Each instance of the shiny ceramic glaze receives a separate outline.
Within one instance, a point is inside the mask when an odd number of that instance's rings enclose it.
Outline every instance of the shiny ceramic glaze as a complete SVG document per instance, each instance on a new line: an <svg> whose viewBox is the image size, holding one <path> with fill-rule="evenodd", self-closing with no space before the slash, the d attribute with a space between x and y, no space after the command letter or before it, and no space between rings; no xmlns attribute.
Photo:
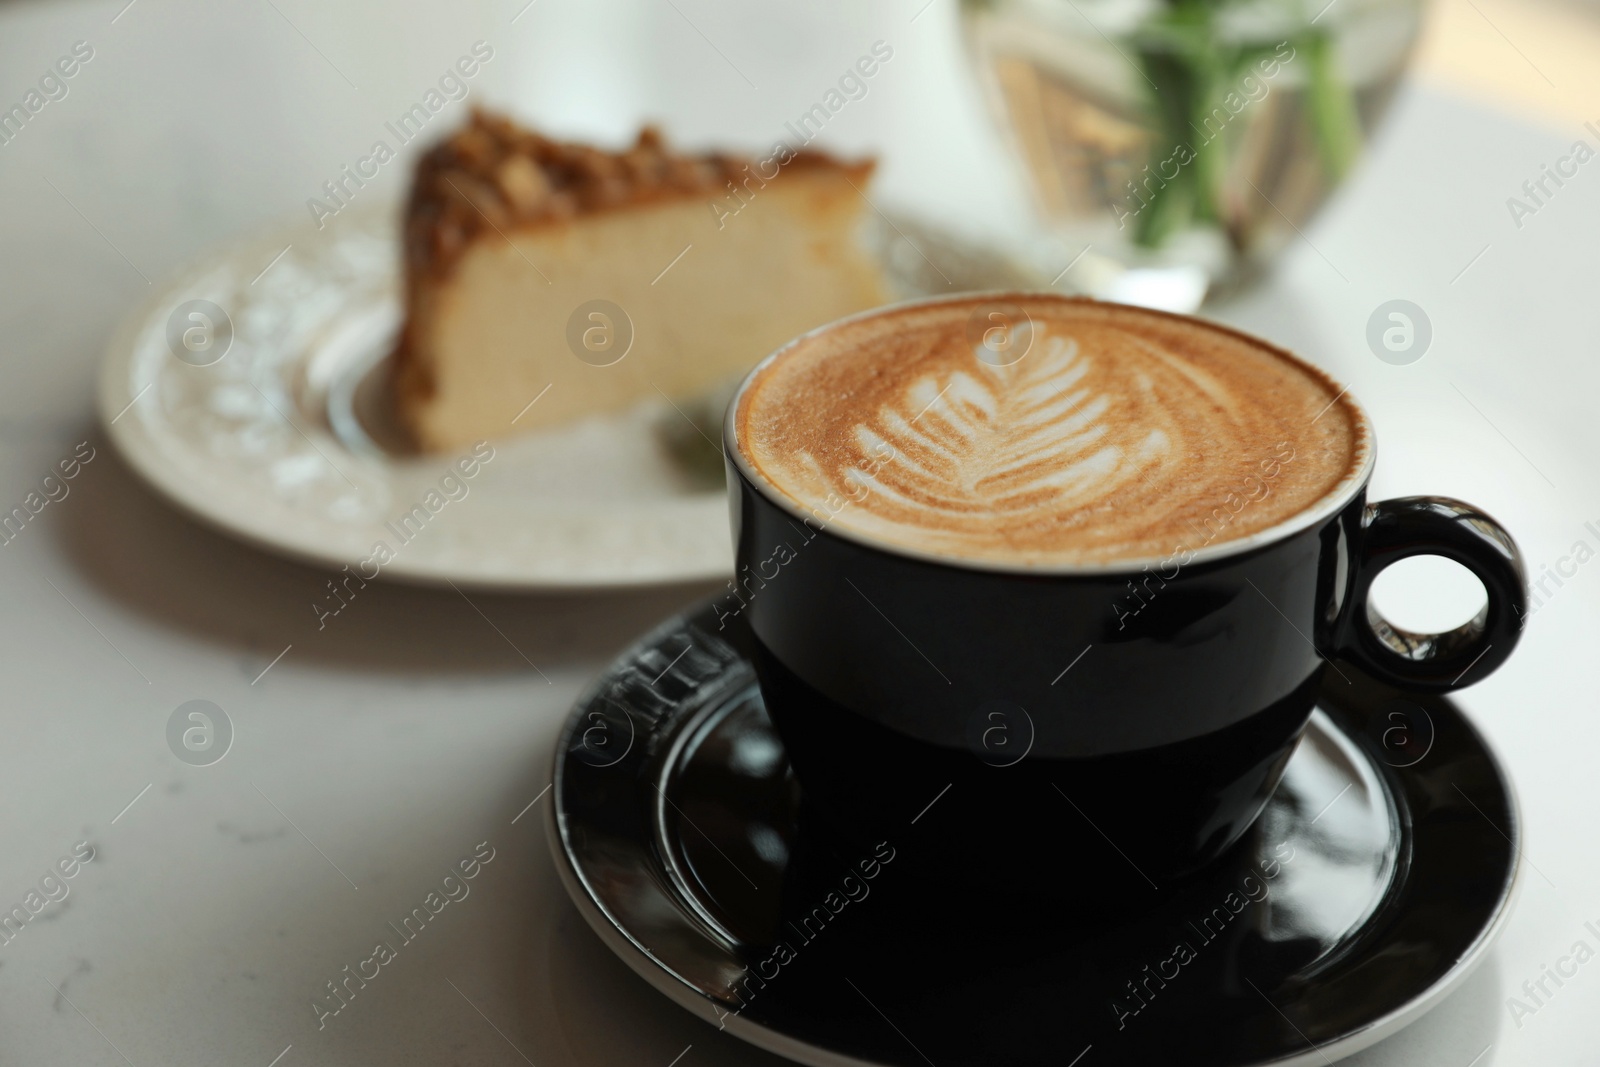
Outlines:
<svg viewBox="0 0 1600 1067"><path fill-rule="evenodd" d="M1442 691L1480 681L1508 657L1520 637L1526 599L1523 563L1512 539L1495 520L1459 500L1418 496L1368 505L1365 493L1376 453L1369 419L1343 391L1334 399L1352 411L1360 434L1359 461L1327 497L1267 529L1236 538L1229 531L1282 465L1263 460L1253 493L1230 493L1165 559L1087 566L951 560L863 535L838 519L872 490L803 508L760 473L740 438L742 397L774 367L827 334L972 304L969 296L939 298L865 313L802 336L755 367L730 405L724 430L736 563L735 578L712 605L719 627L740 618L755 638L753 658L767 708L816 814L858 842L876 838L949 796L913 829L928 891L957 893L998 877L1014 894L1121 897L1118 885L1087 886L1065 858L1099 842L1110 842L1149 883L1162 883L1203 868L1238 840L1265 804L1310 712L1329 657L1347 657L1390 683L1421 692ZM1489 594L1482 614L1448 634L1413 634L1391 626L1368 605L1370 583L1390 563L1417 554L1447 555L1480 576ZM1032 308L1052 298L1010 293ZM1352 684L1336 666L1333 683Z"/></svg>
<svg viewBox="0 0 1600 1067"><path fill-rule="evenodd" d="M1206 871L1182 882L1149 886L1105 840L1070 857L1086 880L1122 885L1128 898L1043 906L1001 886L942 901L923 892L913 818L926 822L952 794L863 847L831 833L814 819L763 708L750 659L756 646L745 624L707 610L668 622L616 662L577 705L556 755L552 842L560 871L582 912L606 942L659 989L716 1025L773 1051L810 1064L988 1064L1064 1064L1092 1045L1096 1062L1214 1064L1321 1063L1367 1045L1418 1016L1471 971L1509 910L1521 835L1509 783L1481 738L1448 700L1404 695L1344 661L1327 674L1310 723L1261 817L1241 840ZM1042 825L1035 849L1055 847Z"/></svg>
<svg viewBox="0 0 1600 1067"><path fill-rule="evenodd" d="M1459 501L1415 497L1367 506L1364 485L1324 519L1251 550L1190 564L1128 573L975 569L889 551L796 515L743 465L730 463L739 579L712 607L721 626L738 617L749 625L766 705L818 813L841 832L876 838L948 792L948 797L912 830L930 857L929 886L1005 875L1015 892L1038 896L1059 892L1074 875L1064 857L1107 839L1148 879L1158 882L1201 868L1235 842L1260 812L1309 714L1329 655L1342 653L1390 681L1423 691L1470 684L1496 668L1516 645L1524 601L1522 565L1513 542L1494 521ZM1398 558L1425 553L1449 555L1479 573L1490 593L1485 613L1449 635L1405 635L1368 610L1366 593L1377 572ZM1349 685L1348 671L1327 672L1328 685Z"/></svg>

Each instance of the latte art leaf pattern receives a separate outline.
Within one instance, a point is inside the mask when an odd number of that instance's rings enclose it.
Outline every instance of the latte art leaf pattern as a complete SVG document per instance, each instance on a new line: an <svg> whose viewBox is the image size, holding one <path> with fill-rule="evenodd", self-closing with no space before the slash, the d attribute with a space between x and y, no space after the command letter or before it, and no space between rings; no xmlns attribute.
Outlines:
<svg viewBox="0 0 1600 1067"><path fill-rule="evenodd" d="M1003 298L1008 321L1023 320L1001 348L983 328L992 297L977 296L884 311L810 334L774 358L747 386L733 417L742 455L812 523L935 556L1025 565L1161 561L1183 548L1193 553L1266 530L1339 491L1371 460L1363 417L1329 378L1283 351L1210 323L1125 306L1016 293Z"/></svg>
<svg viewBox="0 0 1600 1067"><path fill-rule="evenodd" d="M1062 509L1106 495L1122 477L1137 477L1137 468L1163 455L1171 444L1162 429L1151 430L1133 456L1109 439L1104 421L1114 402L1083 385L1090 365L1074 339L1047 336L1018 362L1000 365L984 359L984 351L975 348L971 365L942 376L930 374L913 381L897 404L883 408L874 419L854 427L862 461L845 468L836 490L854 499L870 493L873 511L939 514L943 522L965 518L987 525L1008 513L1034 512L1042 506ZM821 466L810 460L814 472L822 473Z"/></svg>

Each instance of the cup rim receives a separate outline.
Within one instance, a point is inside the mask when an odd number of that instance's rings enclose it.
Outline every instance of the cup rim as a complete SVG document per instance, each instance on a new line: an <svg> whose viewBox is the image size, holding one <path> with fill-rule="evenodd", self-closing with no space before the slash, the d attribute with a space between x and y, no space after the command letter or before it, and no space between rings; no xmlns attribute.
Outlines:
<svg viewBox="0 0 1600 1067"><path fill-rule="evenodd" d="M1198 316L1043 290L1008 289L965 292L909 299L857 312L808 330L768 354L746 373L732 396L722 420L725 456L751 486L777 507L811 527L853 543L891 555L952 568L1023 576L1102 577L1136 574L1170 562L1182 544L1168 554L1102 562L1050 563L981 559L938 553L899 544L832 523L820 524L802 505L756 468L742 448L737 434L738 414L748 389L766 368L812 338L862 320L892 315L910 309L952 304L1024 299L1127 307L1141 313L1188 322L1195 322L1271 351L1336 391L1334 402L1345 401L1356 418L1361 460L1316 502L1276 524L1249 535L1194 550L1185 567L1233 558L1276 543L1319 525L1345 508L1367 486L1376 462L1376 440L1370 416L1345 385L1299 355L1247 332Z"/></svg>

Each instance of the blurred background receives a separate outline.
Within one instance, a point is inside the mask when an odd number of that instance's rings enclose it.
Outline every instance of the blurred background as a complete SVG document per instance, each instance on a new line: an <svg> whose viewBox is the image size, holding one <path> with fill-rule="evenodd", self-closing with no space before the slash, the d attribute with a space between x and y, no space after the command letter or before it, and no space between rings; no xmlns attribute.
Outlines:
<svg viewBox="0 0 1600 1067"><path fill-rule="evenodd" d="M1374 496L1443 492L1478 502L1516 532L1536 580L1600 519L1592 414L1600 386L1593 325L1600 163L1528 193L1581 140L1600 149L1600 4L1593 0L1257 1L1238 24L1161 25L1156 2L956 0L631 0L91 2L0 2L0 109L30 108L0 142L0 487L17 499L77 441L93 441L106 457L0 561L0 663L7 689L0 897L21 896L40 868L81 837L101 849L56 922L0 949L0 1063L498 1062L667 1064L688 1044L699 1062L769 1062L655 997L592 939L561 898L535 821L506 822L543 785L549 741L578 688L629 638L707 587L626 595L491 598L487 616L446 592L375 585L370 612L311 642L305 605L327 576L205 531L154 497L111 453L92 414L97 367L114 327L197 255L311 216L308 205L480 41L493 56L358 197L397 203L417 152L485 104L561 137L619 146L652 121L683 147L767 150L880 40L894 56L825 126L819 147L881 158L873 204L1008 249L1071 288L1192 306L1292 347L1348 383L1373 413L1382 443ZM1598 577L1580 571L1542 605L1515 660L1462 699L1517 777L1538 870L1491 965L1423 1023L1351 1062L1444 1065L1584 1062L1600 991L1576 982L1535 1019L1512 1022L1504 1000L1600 916L1600 859L1592 846ZM320 1033L305 1002L446 854L465 850L491 820L502 856L451 936L425 949L336 1034ZM1165 141L1212 108L1154 115L1140 100L1159 85L1187 86L1197 105L1285 39L1297 56L1237 120L1225 174L1184 178L1151 204L1128 189ZM172 764L159 731L175 703L202 694L229 707L244 737L226 784ZM1470 616L1483 594L1448 566L1419 560L1386 576L1380 599L1397 623L1436 630ZM1422 314L1431 342L1413 358L1384 358L1368 326L1394 300ZM352 867L359 894L328 872L302 835ZM309 835L260 802L270 794ZM1120 227L1117 209L1150 213Z"/></svg>
<svg viewBox="0 0 1600 1067"><path fill-rule="evenodd" d="M480 104L501 108L553 135L619 145L649 120L687 147L769 148L877 40L892 47L895 59L821 131L818 146L882 158L873 199L948 229L1029 248L1042 267L1075 265L1059 286L1119 295L1100 260L1191 265L1224 282L1273 262L1275 286L1294 279L1353 298L1352 310L1402 296L1433 312L1474 285L1521 306L1533 321L1580 282L1572 271L1527 272L1512 262L1550 262L1540 243L1578 241L1583 182L1561 191L1563 223L1510 217L1507 203L1600 114L1599 24L1590 5L1557 1L1441 0L1427 9L1408 0L1233 4L1264 13L1215 54L1139 52L1139 26L1157 6L1137 0L992 0L796 5L705 2L303 5L288 0L210 7L138 0L124 8L74 3L8 3L2 7L5 106L13 106L80 40L95 56L0 152L0 191L8 205L2 322L35 418L66 411L82 396L94 363L60 359L60 350L93 350L149 287L218 243L310 216L307 202L356 160L478 40L494 51L479 73L359 196L368 203L402 198L414 155ZM1191 88L1205 64L1244 55L1267 39L1300 41L1302 54L1234 124L1217 209L1239 217L1207 221L1207 190L1175 187L1139 219L1117 215L1141 204L1128 179L1214 103L1153 122L1139 116L1157 83ZM1333 41L1338 67L1319 75L1305 40ZM1527 403L1565 403L1571 392L1521 387ZM1205 286L1179 285L1178 306ZM61 287L71 286L70 314L61 314ZM1381 255L1364 238L1389 235ZM1369 136L1377 162L1358 154ZM1183 186L1203 168L1183 167ZM1340 343L1360 343L1347 324ZM1408 56L1411 75L1394 90Z"/></svg>

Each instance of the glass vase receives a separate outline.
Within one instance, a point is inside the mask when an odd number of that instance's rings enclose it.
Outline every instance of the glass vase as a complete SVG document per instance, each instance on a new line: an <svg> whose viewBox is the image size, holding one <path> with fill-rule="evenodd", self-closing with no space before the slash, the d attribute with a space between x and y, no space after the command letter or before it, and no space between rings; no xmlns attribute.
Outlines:
<svg viewBox="0 0 1600 1067"><path fill-rule="evenodd" d="M1109 298L1185 309L1238 290L1303 229L1352 167L1388 107L1420 29L1422 0L976 0L962 0L962 18L970 53L995 113L1025 169L1040 215L1068 252L1082 250L1073 286Z"/></svg>

